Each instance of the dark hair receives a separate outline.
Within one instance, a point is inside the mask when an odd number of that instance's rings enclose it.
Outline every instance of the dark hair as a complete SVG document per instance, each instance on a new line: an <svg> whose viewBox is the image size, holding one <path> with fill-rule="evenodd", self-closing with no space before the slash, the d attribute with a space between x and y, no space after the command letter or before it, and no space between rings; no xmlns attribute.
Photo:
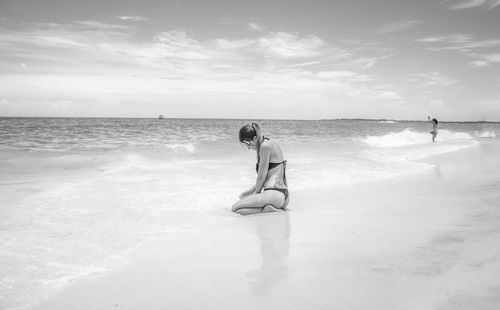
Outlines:
<svg viewBox="0 0 500 310"><path fill-rule="evenodd" d="M239 141L241 142L246 141L250 141L254 139L254 137L257 137L257 151L259 151L262 138L260 127L257 123L251 123L250 125L246 125L240 128L239 135Z"/></svg>
<svg viewBox="0 0 500 310"><path fill-rule="evenodd" d="M240 142L247 141L251 141L256 136L256 132L255 128L251 125L246 125L242 127L241 126L239 133L239 140Z"/></svg>
<svg viewBox="0 0 500 310"><path fill-rule="evenodd" d="M438 124L438 120L435 118L433 118L432 121L437 125Z"/></svg>
<svg viewBox="0 0 500 310"><path fill-rule="evenodd" d="M256 123L251 123L253 124L246 125L240 128L239 135L239 140L240 142L253 140L257 135L258 139L259 143L261 139L261 135L260 126Z"/></svg>

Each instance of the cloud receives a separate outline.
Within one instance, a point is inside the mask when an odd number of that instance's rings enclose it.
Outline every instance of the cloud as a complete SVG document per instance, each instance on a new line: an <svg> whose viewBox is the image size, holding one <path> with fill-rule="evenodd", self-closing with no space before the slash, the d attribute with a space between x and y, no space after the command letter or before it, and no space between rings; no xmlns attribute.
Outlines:
<svg viewBox="0 0 500 310"><path fill-rule="evenodd" d="M249 23L248 26L248 28L252 31L260 32L265 30L265 27L259 24L255 23Z"/></svg>
<svg viewBox="0 0 500 310"><path fill-rule="evenodd" d="M470 34L453 34L455 35L435 36L430 36L423 38L414 40L418 42L431 43L455 44L454 47L457 45L462 44L467 44L473 41L474 40L472 35Z"/></svg>
<svg viewBox="0 0 500 310"><path fill-rule="evenodd" d="M254 39L247 38L235 40L219 39L215 40L216 46L224 50L235 51L240 51L241 53L268 56L284 59L312 58L322 56L327 46L326 42L319 37L310 35L306 36L301 36L296 33L276 32L278 33L269 33Z"/></svg>
<svg viewBox="0 0 500 310"><path fill-rule="evenodd" d="M390 24L384 25L380 27L375 31L378 33L391 33L411 28L421 23L421 21L419 20L414 20L404 19L406 20L401 20Z"/></svg>
<svg viewBox="0 0 500 310"><path fill-rule="evenodd" d="M486 61L476 60L477 61L473 61L469 63L472 67L484 67L489 65L490 64Z"/></svg>
<svg viewBox="0 0 500 310"><path fill-rule="evenodd" d="M161 59L169 58L188 59L194 60L207 59L211 58L206 48L196 40L188 36L185 32L179 31L170 31L168 32L163 32L156 35L153 40L154 42L153 48Z"/></svg>
<svg viewBox="0 0 500 310"><path fill-rule="evenodd" d="M456 83L455 80L440 73L436 71L431 72L413 74L409 79L409 81L419 83L423 87L431 87L435 86L444 87L452 85Z"/></svg>
<svg viewBox="0 0 500 310"><path fill-rule="evenodd" d="M302 62L290 64L289 67L294 68L299 67L303 67L316 66L321 64L323 62L319 61L310 61L308 62Z"/></svg>
<svg viewBox="0 0 500 310"><path fill-rule="evenodd" d="M434 106L440 106L444 105L444 101L441 99L432 99L430 102L431 105Z"/></svg>
<svg viewBox="0 0 500 310"><path fill-rule="evenodd" d="M236 50L247 49L251 47L253 45L257 43L257 39L244 39L234 40L220 39L216 39L215 42L217 46L221 49L226 50Z"/></svg>
<svg viewBox="0 0 500 310"><path fill-rule="evenodd" d="M485 55L478 55L478 57L483 57L486 61L491 62L500 62L500 54L489 54Z"/></svg>
<svg viewBox="0 0 500 310"><path fill-rule="evenodd" d="M470 56L479 59L474 61L470 62L470 65L474 67L483 67L488 66L495 63L500 63L500 54L471 54Z"/></svg>
<svg viewBox="0 0 500 310"><path fill-rule="evenodd" d="M473 62L473 66L480 67L485 66L484 61L488 62L488 64L498 62L496 55L498 54L493 54L489 51L500 47L500 39L493 39L477 40L472 34L453 34L455 35L439 36L430 36L415 40L415 41L427 44L429 50L437 52L451 51L455 51L464 56L474 58L482 62Z"/></svg>
<svg viewBox="0 0 500 310"><path fill-rule="evenodd" d="M148 18L141 16L129 16L124 15L120 16L116 16L116 18L121 20L128 21L144 21L148 20Z"/></svg>
<svg viewBox="0 0 500 310"><path fill-rule="evenodd" d="M69 113L84 100L117 104L123 100L160 100L167 96L189 97L198 94L249 94L253 96L280 95L325 94L370 100L384 99L391 100L401 98L392 85L380 85L377 76L365 74L359 71L374 66L378 58L356 56L356 52L337 48L318 36L283 32L272 32L260 33L257 37L200 39L183 30L171 30L157 33L148 40L135 38L137 28L94 21L79 21L66 24L34 24L22 30L0 30L0 56L4 61L0 63L1 78L0 91L7 98L25 98L26 94L33 93L48 102L55 98L65 98L50 107ZM21 63L30 64L25 69Z"/></svg>
<svg viewBox="0 0 500 310"><path fill-rule="evenodd" d="M466 52L474 49L489 48L496 47L500 46L500 39L476 40L473 35L469 34L455 34L457 35L441 36L432 36L415 40L418 42L431 43L435 45L441 45L433 48L436 50L457 50Z"/></svg>
<svg viewBox="0 0 500 310"><path fill-rule="evenodd" d="M131 29L129 26L120 25L101 22L93 20L87 20L83 21L79 21L75 22L72 26L71 24L67 25L59 25L62 26L67 26L75 28L79 30L80 31L105 31L116 30L125 31ZM56 23L55 26L59 26Z"/></svg>
<svg viewBox="0 0 500 310"><path fill-rule="evenodd" d="M282 58L308 58L321 55L321 50L326 44L324 40L316 36L309 35L301 38L298 34L294 33L276 32L278 33L271 33L258 39L259 48L264 54Z"/></svg>
<svg viewBox="0 0 500 310"><path fill-rule="evenodd" d="M454 10L458 10L474 8L479 7L485 7L489 10L494 8L500 4L500 0L449 0L445 2L449 4L449 9Z"/></svg>

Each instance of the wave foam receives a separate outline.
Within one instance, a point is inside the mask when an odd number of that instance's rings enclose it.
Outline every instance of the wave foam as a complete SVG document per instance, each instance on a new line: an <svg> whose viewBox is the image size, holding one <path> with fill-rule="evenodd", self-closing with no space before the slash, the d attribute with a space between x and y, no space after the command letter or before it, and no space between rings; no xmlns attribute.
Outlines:
<svg viewBox="0 0 500 310"><path fill-rule="evenodd" d="M192 154L196 152L196 147L191 143L183 143L185 144L179 143L172 143L174 144L169 144L165 145L168 149L172 150L177 153L186 151Z"/></svg>
<svg viewBox="0 0 500 310"><path fill-rule="evenodd" d="M364 138L359 138L362 142L372 146L380 148L399 147L412 145L427 144L432 143L431 137L429 133L416 131L410 128L408 128L400 132L392 132L386 135L380 136L368 136ZM441 142L447 141L470 140L474 138L467 133L459 132L454 132L447 130L440 130L436 139L436 141Z"/></svg>
<svg viewBox="0 0 500 310"><path fill-rule="evenodd" d="M494 131L484 131L482 132L476 132L475 135L480 138L496 138L496 132Z"/></svg>

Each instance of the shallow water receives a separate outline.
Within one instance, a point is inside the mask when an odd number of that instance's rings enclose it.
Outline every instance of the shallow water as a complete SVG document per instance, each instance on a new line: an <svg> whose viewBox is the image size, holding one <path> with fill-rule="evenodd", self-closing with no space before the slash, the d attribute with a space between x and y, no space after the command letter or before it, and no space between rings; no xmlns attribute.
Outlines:
<svg viewBox="0 0 500 310"><path fill-rule="evenodd" d="M180 233L208 223L213 217L230 216L229 208L241 191L251 186L255 178L255 153L241 147L237 139L238 129L251 121L240 120L164 119L7 118L0 118L0 216L0 307L8 309L21 309L52 295L72 281L89 275L103 273L126 264L126 253L144 242L171 233ZM278 140L288 161L287 176L292 194L296 190L343 184L355 184L422 172L434 166L418 161L433 155L481 146L482 141L495 139L500 127L499 123L440 123L437 143L432 144L429 132L431 125L427 122L390 122L355 120L318 121L259 120L265 135Z"/></svg>

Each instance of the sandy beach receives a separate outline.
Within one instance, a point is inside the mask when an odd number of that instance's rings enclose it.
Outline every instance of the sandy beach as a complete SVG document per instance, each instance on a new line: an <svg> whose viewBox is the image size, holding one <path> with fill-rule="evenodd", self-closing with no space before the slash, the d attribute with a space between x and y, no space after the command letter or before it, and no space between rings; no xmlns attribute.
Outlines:
<svg viewBox="0 0 500 310"><path fill-rule="evenodd" d="M130 253L128 265L112 273L79 281L70 286L62 293L32 308L38 310L53 309L498 309L500 305L500 224L500 190L499 144L492 139L475 148L433 157L427 160L436 168L414 176L360 184L292 192L293 198L289 212L244 217L235 215L221 216L210 225L150 242Z"/></svg>

